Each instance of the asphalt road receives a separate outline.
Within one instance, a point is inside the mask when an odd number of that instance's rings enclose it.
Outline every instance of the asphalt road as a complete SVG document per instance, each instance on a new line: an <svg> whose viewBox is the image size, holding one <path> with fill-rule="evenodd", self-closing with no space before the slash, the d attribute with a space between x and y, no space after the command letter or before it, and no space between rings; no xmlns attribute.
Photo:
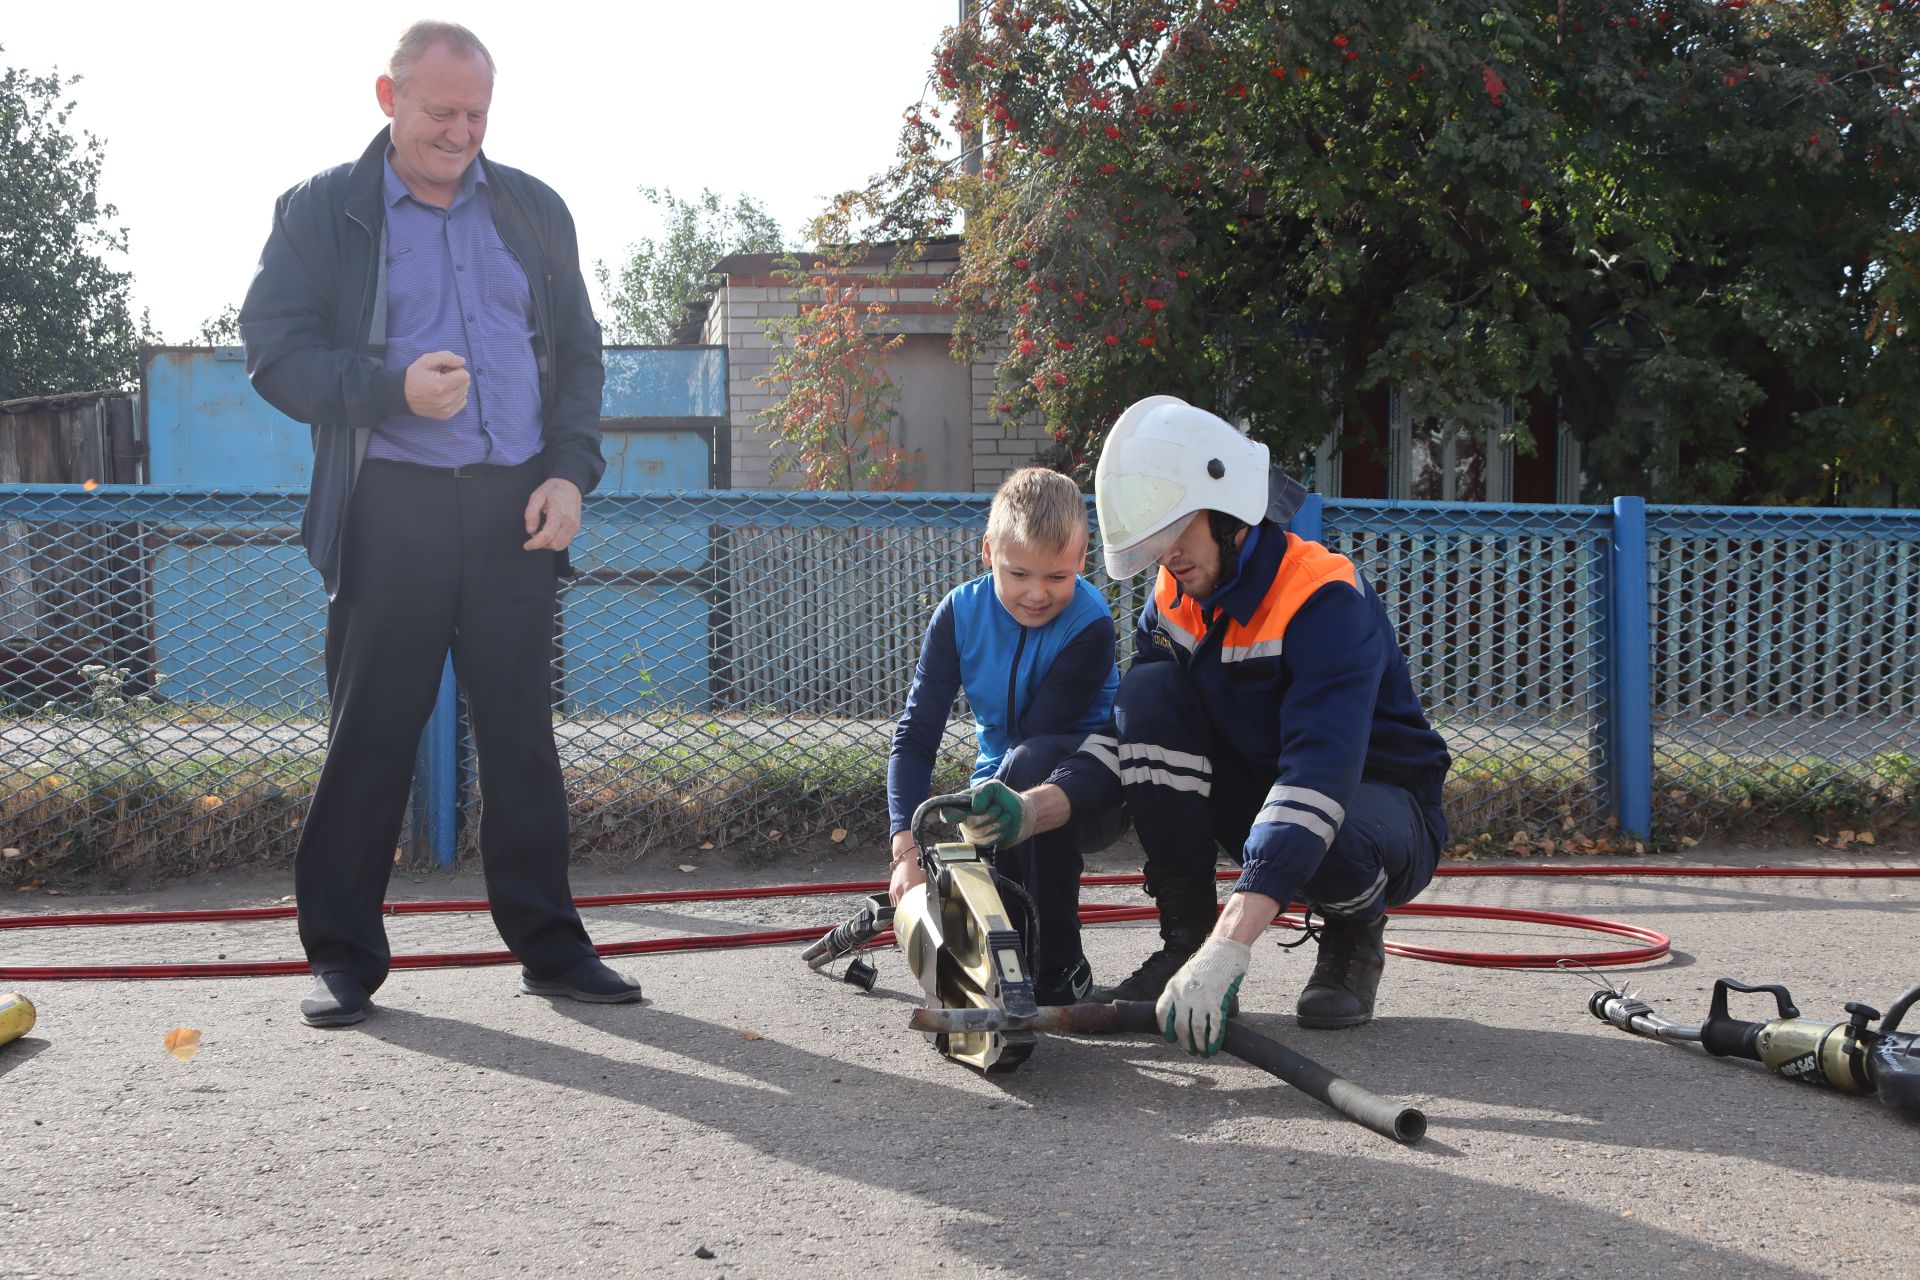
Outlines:
<svg viewBox="0 0 1920 1280"><path fill-rule="evenodd" d="M1376 1022L1353 1032L1303 1032L1290 1016L1307 958L1262 944L1243 995L1247 1023L1431 1118L1426 1139L1402 1148L1232 1059L1195 1060L1158 1041L1047 1038L1017 1074L987 1078L940 1058L904 1024L919 995L891 952L872 995L806 971L795 948L684 953L625 962L647 985L645 1006L591 1007L518 996L511 967L396 974L359 1028L313 1031L296 1017L304 979L14 984L40 1006L35 1032L1 1049L0 1276L820 1276L1661 1276L1821 1277L1850 1272L1913 1274L1920 1261L1920 1129L1880 1107L1613 1031L1584 1012L1588 984L1576 976L1390 961ZM1675 957L1629 977L1666 1017L1697 1023L1715 977L1788 984L1807 1016L1838 1019L1849 998L1883 1007L1919 978L1920 881L1719 879L1440 880L1426 900L1551 908L1630 921L1672 934ZM291 922L0 933L5 964L295 957ZM835 923L852 901L817 899L597 909L589 919L599 941ZM747 871L707 853L685 874L671 861L575 879L580 892L858 878L872 859ZM272 903L291 890L286 876L231 877L94 900L10 894L6 913ZM1619 941L1529 926L1409 918L1389 938L1485 950L1608 949ZM492 949L497 943L485 916L393 917L396 950ZM1151 925L1093 929L1086 944L1099 974L1116 977L1150 948ZM394 898L473 897L470 876L397 879ZM191 1060L166 1053L166 1032L185 1025L203 1034ZM1887 850L1866 861L1915 865L1920 854ZM1716 861L1812 862L1779 852Z"/></svg>

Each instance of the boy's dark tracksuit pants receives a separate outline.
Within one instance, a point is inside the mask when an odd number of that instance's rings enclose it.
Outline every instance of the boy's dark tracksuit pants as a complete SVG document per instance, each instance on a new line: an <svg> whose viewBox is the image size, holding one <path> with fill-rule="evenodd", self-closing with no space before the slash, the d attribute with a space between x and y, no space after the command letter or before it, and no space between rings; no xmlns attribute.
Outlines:
<svg viewBox="0 0 1920 1280"><path fill-rule="evenodd" d="M1084 855L1109 847L1125 831L1127 822L1125 809L1117 805L1103 813L1075 814L1069 824L996 852L994 859L998 873L1023 888L1033 901L1039 921L1039 947L1036 955L1026 914L1016 902L1007 902L1010 915L1017 921L1038 981L1056 977L1078 964L1082 957L1078 911L1079 883L1084 867ZM1018 792L1044 783L1057 765L1080 748L1085 734L1038 735L1017 745L1004 756L995 777Z"/></svg>

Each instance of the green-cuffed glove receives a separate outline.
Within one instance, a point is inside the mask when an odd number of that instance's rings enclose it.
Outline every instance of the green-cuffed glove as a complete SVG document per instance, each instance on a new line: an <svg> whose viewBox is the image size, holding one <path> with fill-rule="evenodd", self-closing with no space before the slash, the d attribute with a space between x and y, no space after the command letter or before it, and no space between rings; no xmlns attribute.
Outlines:
<svg viewBox="0 0 1920 1280"><path fill-rule="evenodd" d="M1156 1015L1167 1040L1185 1047L1189 1053L1211 1056L1218 1053L1223 1045L1229 1006L1250 965L1251 946L1221 937L1210 937L1170 980L1156 1003Z"/></svg>
<svg viewBox="0 0 1920 1280"><path fill-rule="evenodd" d="M1017 844L1028 836L1037 822L1033 802L998 780L987 780L970 790L972 815L958 825L966 841L980 848L1004 848Z"/></svg>

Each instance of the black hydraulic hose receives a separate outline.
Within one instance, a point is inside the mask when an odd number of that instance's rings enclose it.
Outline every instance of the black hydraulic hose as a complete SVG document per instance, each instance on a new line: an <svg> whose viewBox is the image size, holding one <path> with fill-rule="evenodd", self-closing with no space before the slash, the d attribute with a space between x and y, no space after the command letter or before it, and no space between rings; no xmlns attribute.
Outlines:
<svg viewBox="0 0 1920 1280"><path fill-rule="evenodd" d="M1894 1003L1880 1021L1879 1030L1883 1035L1897 1031L1905 1014L1920 998L1920 984L1902 994Z"/></svg>
<svg viewBox="0 0 1920 1280"><path fill-rule="evenodd" d="M1375 1132L1404 1143L1416 1142L1426 1132L1427 1120L1420 1110L1389 1102L1264 1035L1229 1020L1222 1047L1226 1053L1258 1067ZM1032 1014L1014 1014L997 1007L915 1009L908 1025L923 1032L957 1034L1018 1031L1095 1034L1130 1033L1162 1037L1153 1002L1119 1002L1040 1007Z"/></svg>
<svg viewBox="0 0 1920 1280"><path fill-rule="evenodd" d="M1222 1051L1260 1068L1374 1132L1403 1143L1417 1142L1426 1132L1427 1119L1421 1110L1389 1101L1236 1020L1227 1021ZM1152 1002L1115 1002L1117 1030L1156 1035L1162 1034Z"/></svg>
<svg viewBox="0 0 1920 1280"><path fill-rule="evenodd" d="M926 824L936 819L947 820L943 814L958 811L963 817L970 813L972 798L971 793L961 792L933 796L922 802L916 809L910 821L910 831L913 839L922 852L922 865L927 866L926 852L931 842L924 833Z"/></svg>

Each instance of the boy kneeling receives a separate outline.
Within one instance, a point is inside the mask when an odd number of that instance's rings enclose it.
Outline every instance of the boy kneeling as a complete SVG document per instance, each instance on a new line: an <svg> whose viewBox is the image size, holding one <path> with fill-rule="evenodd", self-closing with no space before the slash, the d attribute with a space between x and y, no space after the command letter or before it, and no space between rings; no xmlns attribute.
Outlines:
<svg viewBox="0 0 1920 1280"><path fill-rule="evenodd" d="M980 555L989 573L956 588L937 607L928 626L907 702L891 745L887 782L892 852L890 895L894 902L923 878L910 825L914 811L929 795L932 770L956 696L964 690L975 720L978 749L971 785L997 780L1016 793L1044 782L1056 765L1106 725L1118 684L1115 656L1116 630L1106 601L1083 576L1089 534L1084 499L1068 476L1038 467L1019 470L1005 481L994 497ZM1093 979L1079 942L1078 893L1084 855L1111 845L1127 827L1124 808L1074 817L1069 824L997 851L995 868L1032 898L1038 918L1038 955L1025 912L1008 903L1022 930L1039 1005L1074 1003L1088 994Z"/></svg>

